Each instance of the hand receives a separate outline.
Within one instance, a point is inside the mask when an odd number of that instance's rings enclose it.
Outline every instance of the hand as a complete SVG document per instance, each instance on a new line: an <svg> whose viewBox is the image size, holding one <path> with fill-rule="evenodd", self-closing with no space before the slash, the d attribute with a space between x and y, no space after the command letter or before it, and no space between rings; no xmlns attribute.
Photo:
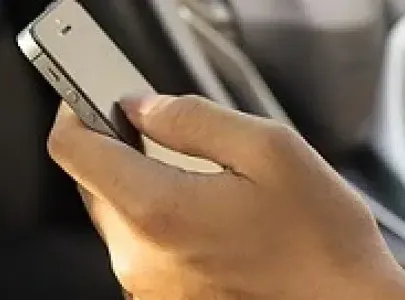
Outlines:
<svg viewBox="0 0 405 300"><path fill-rule="evenodd" d="M187 172L146 157L121 143L88 130L66 106L62 105L49 141L50 154L85 190L86 206L108 247L115 274L125 289L142 300L159 299L279 299L388 299L385 293L389 291L390 299L403 299L405 284L400 283L405 277L389 252L368 209L358 194L294 131L275 122L223 109L203 99L193 96L178 97L161 96L141 101L125 101L123 105L130 120L141 132L163 145L180 152L208 159L222 165L225 171L218 174L201 174Z"/></svg>

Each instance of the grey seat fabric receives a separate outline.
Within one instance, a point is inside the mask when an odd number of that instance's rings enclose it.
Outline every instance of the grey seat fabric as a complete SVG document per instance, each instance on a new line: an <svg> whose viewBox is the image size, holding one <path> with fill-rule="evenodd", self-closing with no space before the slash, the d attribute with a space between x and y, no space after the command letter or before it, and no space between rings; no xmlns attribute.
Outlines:
<svg viewBox="0 0 405 300"><path fill-rule="evenodd" d="M268 118L272 118L280 122L288 125L294 127L293 123L289 118L262 78L254 65L246 55L233 42L226 38L223 33L217 30L208 22L202 17L200 17L198 11L193 8L195 1L183 1L184 5L181 7L180 14L190 27L197 38L201 47L211 63L233 95L234 106L246 112Z"/></svg>
<svg viewBox="0 0 405 300"><path fill-rule="evenodd" d="M296 0L292 1L276 0L228 0L236 16L241 43L244 49L255 62L276 96L282 103L297 126L322 153L330 156L339 156L364 140L360 133L372 109L375 96L383 50L385 29L383 2L378 0L328 0L324 1L312 0Z"/></svg>
<svg viewBox="0 0 405 300"><path fill-rule="evenodd" d="M403 0L385 0L387 12L387 23L391 25L396 22L399 18L405 14L405 1Z"/></svg>

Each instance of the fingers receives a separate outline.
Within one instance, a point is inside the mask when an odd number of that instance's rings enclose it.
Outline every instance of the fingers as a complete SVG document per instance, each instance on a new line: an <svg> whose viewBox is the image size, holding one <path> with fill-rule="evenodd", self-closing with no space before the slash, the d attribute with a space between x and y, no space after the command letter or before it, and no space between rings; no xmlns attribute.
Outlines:
<svg viewBox="0 0 405 300"><path fill-rule="evenodd" d="M86 129L66 104L62 104L48 143L49 152L52 158L81 185L98 199L109 201L119 212L124 212L139 229L156 238L163 237L171 243L182 235L178 233L186 230L189 219L220 220L229 208L229 203L224 200L218 203L215 199L229 199L224 195L235 187L251 183L227 172L218 175L206 176L182 171L146 157L135 150L118 141ZM252 169L260 170L267 169L264 159L268 153L270 144L276 142L280 126L275 123L226 110L198 97L186 97L174 98L162 96L148 102L142 101L123 104L128 116L135 125L159 143L179 151L206 158L228 167L249 177Z"/></svg>
<svg viewBox="0 0 405 300"><path fill-rule="evenodd" d="M109 202L99 199L81 187L79 186L78 188L84 203L93 223L107 246L110 256L113 269L122 286L127 290L132 290L132 286L129 279L127 281L130 272L137 268L141 267L139 263L131 261L131 259L140 259L141 255L139 252L138 245L134 239L134 235L128 223L128 219ZM123 291L125 296L129 295L127 292Z"/></svg>
<svg viewBox="0 0 405 300"><path fill-rule="evenodd" d="M213 103L201 97L195 96L174 97L161 95L153 98L140 100L124 99L121 104L128 117L135 126L148 136L166 147L191 155L209 159L223 166L228 167L239 173L246 173L259 161L255 155L264 147L263 151L267 151L269 145L266 137L279 130L283 127L275 122L242 114L238 112L224 109Z"/></svg>
<svg viewBox="0 0 405 300"><path fill-rule="evenodd" d="M94 212L95 211L94 204L95 203L96 203L101 200L100 199L96 199L96 197L87 190L80 185L77 185L77 188L81 197L85 207L96 230L100 237L105 241L106 241L106 237L99 221L97 217Z"/></svg>
<svg viewBox="0 0 405 300"><path fill-rule="evenodd" d="M106 199L119 209L130 215L133 221L142 227L159 228L161 220L155 216L167 216L176 214L176 207L181 206L187 206L192 215L192 202L188 201L185 205L180 202L195 198L195 190L200 182L195 177L191 179L191 175L177 169L147 158L131 148L119 142L96 133L84 127L71 110L63 103L50 136L48 146L51 157L81 185L97 198Z"/></svg>

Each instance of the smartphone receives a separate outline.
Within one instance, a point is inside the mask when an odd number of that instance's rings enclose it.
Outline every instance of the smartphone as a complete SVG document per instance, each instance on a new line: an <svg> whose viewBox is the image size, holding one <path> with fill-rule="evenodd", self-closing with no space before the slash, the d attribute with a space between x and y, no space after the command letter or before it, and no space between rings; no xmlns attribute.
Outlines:
<svg viewBox="0 0 405 300"><path fill-rule="evenodd" d="M120 140L141 151L147 156L186 170L204 173L217 173L222 171L222 167L210 161L182 154L163 147L145 136L141 136L128 120L117 103L123 97L130 96L139 98L156 94L154 89L143 76L82 6L76 0L60 0L51 3L44 12L23 30L17 37L18 44L24 54L87 126L98 132Z"/></svg>
<svg viewBox="0 0 405 300"><path fill-rule="evenodd" d="M98 132L120 140L139 149L141 148L140 136L127 119L117 103L123 96L140 97L150 96L156 93L154 89L82 6L75 0L62 0L51 3L43 13L18 35L17 42L23 53L74 111L85 125Z"/></svg>

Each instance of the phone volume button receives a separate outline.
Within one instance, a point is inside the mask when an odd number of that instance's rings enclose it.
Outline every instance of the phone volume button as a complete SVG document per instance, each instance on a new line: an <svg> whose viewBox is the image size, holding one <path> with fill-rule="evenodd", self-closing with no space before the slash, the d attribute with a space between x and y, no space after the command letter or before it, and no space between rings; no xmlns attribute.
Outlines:
<svg viewBox="0 0 405 300"><path fill-rule="evenodd" d="M88 123L89 122L91 124L95 124L97 121L97 117L93 112L89 111L87 112L85 112L85 116Z"/></svg>
<svg viewBox="0 0 405 300"><path fill-rule="evenodd" d="M79 102L80 98L80 97L77 92L71 89L70 89L66 91L66 101L70 102L72 104L77 104Z"/></svg>

